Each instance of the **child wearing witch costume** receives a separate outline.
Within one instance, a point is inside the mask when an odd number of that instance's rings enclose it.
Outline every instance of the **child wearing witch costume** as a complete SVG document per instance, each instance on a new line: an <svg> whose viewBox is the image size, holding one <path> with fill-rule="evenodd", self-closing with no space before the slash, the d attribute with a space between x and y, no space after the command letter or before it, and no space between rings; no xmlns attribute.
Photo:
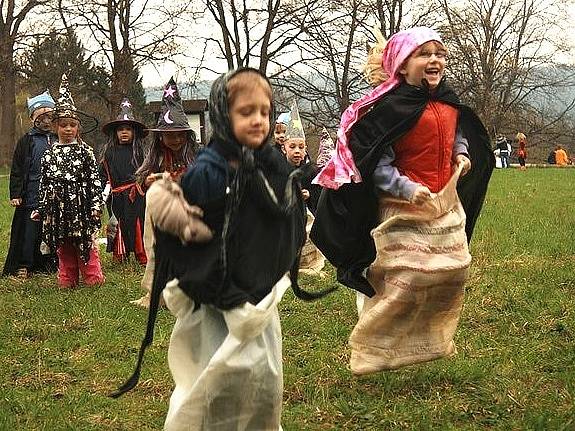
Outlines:
<svg viewBox="0 0 575 431"><path fill-rule="evenodd" d="M32 124L32 128L18 141L14 153L10 175L10 203L15 209L11 230L10 244L2 275L16 275L22 279L27 278L31 272L38 271L55 270L55 263L54 254L42 255L40 248L42 235L41 225L30 218L31 214L38 206L38 194L41 171L41 159L44 153L56 139L51 130L51 117L54 106L54 101L48 91L27 100L27 106Z"/></svg>
<svg viewBox="0 0 575 431"><path fill-rule="evenodd" d="M63 74L58 99L52 117L52 125L58 136L58 140L44 153L41 163L41 176L39 192L39 208L32 215L33 220L42 220L45 241L50 250L56 250L59 259L58 284L66 288L78 286L80 272L86 285L96 285L104 282L95 236L100 228L100 216L103 203L102 194L102 186L98 172L98 166L92 149L80 137L80 115L86 115L76 109L68 87L68 78Z"/></svg>
<svg viewBox="0 0 575 431"><path fill-rule="evenodd" d="M209 108L213 134L207 148L203 149L182 180L182 185L187 201L203 211L205 222L214 236L209 242L183 245L181 239L161 231L163 226L158 223L156 233L156 269L148 327L135 374L114 396L132 388L137 382L143 351L151 341L154 321L162 288L167 306L177 319L171 336L168 358L175 384L164 428L168 430L201 429L280 430L283 381L281 358L281 332L277 306L289 284L300 298L313 299L326 293L308 294L297 287L297 258L305 238L303 201L296 174L292 174L284 158L268 143L273 112L271 86L266 77L256 70L248 68L229 72L216 80L212 85ZM151 186L150 193L158 187L159 183Z"/></svg>
<svg viewBox="0 0 575 431"><path fill-rule="evenodd" d="M358 296L359 320L350 337L352 373L365 374L431 360L455 353L454 337L463 303L464 285L471 259L468 247L494 165L488 134L476 114L460 102L443 77L447 52L438 33L427 27L417 27L394 34L387 43L381 37L374 72L379 78L374 89L350 106L343 114L338 134L336 153L315 180L324 186L311 235L312 240L336 267L339 281L361 292Z"/></svg>
<svg viewBox="0 0 575 431"><path fill-rule="evenodd" d="M143 190L147 190L156 180L164 176L168 176L175 181L179 181L183 173L193 161L198 148L195 134L188 122L176 83L172 77L164 88L162 100L162 111L158 118L157 125L155 129L148 129L152 134L152 141L142 164L136 173L137 181L141 186ZM147 293L139 299L131 301L131 303L145 308L149 308L150 300L150 294L154 270L154 233L150 217L146 216L144 226L144 246L148 261L144 275L141 283L142 287Z"/></svg>
<svg viewBox="0 0 575 431"><path fill-rule="evenodd" d="M147 130L152 132L151 142L142 164L136 173L139 183L146 189L158 178L160 173L168 172L174 180L178 180L193 160L198 148L194 131L190 126L183 108L180 95L175 81L172 77L164 88L162 102L162 113L159 115L156 128Z"/></svg>
<svg viewBox="0 0 575 431"><path fill-rule="evenodd" d="M144 124L135 120L132 110L132 106L128 98L124 98L120 105L120 112L116 119L104 124L101 130L109 137L101 152L100 163L100 174L103 181L111 189L107 204L109 216L117 219L116 232L112 242L108 244L107 251L112 252L114 259L121 261L127 258L129 253L133 252L138 262L145 265L147 261L143 243L144 215L145 211L145 194L141 186L135 181L135 173L137 169L143 162L143 139L147 134Z"/></svg>

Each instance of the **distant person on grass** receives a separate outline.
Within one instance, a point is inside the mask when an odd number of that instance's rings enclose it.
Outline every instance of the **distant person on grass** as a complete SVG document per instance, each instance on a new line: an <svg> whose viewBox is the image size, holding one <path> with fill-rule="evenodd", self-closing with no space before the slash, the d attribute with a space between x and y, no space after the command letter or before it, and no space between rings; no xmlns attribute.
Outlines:
<svg viewBox="0 0 575 431"><path fill-rule="evenodd" d="M300 290L297 284L298 257L305 239L305 211L300 185L282 155L272 147L270 124L273 120L272 90L269 80L256 69L244 68L223 74L212 85L209 107L212 136L207 147L201 151L182 179L183 192L191 213L201 214L212 235L211 239L202 234L182 245L181 229L165 231L164 222L156 225L156 264L147 333L141 349L136 371L129 381L112 396L119 396L137 384L144 349L151 343L152 331L162 291L167 306L177 319L170 340L168 360L175 384L164 426L164 430L280 430L283 385L282 346L278 304L290 283L297 296L307 299L321 297L325 292L311 294ZM174 191L174 186L165 179L150 187L149 193L157 194L160 187ZM161 208L154 206L152 221L170 217ZM153 200L148 196L148 212Z"/></svg>
<svg viewBox="0 0 575 431"><path fill-rule="evenodd" d="M63 74L58 98L52 117L52 125L58 136L58 141L45 151L41 163L41 174L38 211L34 211L31 216L34 220L43 222L44 240L51 251L57 250L59 264L58 271L58 285L63 288L76 287L79 283L81 273L84 284L92 286L102 284L105 280L101 267L98 247L95 238L100 228L100 217L103 205L102 186L98 171L98 167L92 148L80 138L80 116L84 115L77 110L69 90L68 78Z"/></svg>
<svg viewBox="0 0 575 431"><path fill-rule="evenodd" d="M520 132L516 134L516 140L518 141L518 145L519 147L517 151L517 155L521 170L526 170L526 161L528 153L526 149L527 143L526 135Z"/></svg>
<svg viewBox="0 0 575 431"><path fill-rule="evenodd" d="M54 254L42 255L40 248L42 236L41 224L33 221L30 217L33 211L38 209L38 194L41 172L41 160L44 153L56 139L51 129L51 117L54 106L54 100L47 91L27 100L27 106L30 117L32 128L17 142L12 161L12 165L10 173L10 203L15 209L11 229L10 244L2 275L14 275L21 279L26 279L32 272L56 269L55 264Z"/></svg>
<svg viewBox="0 0 575 431"><path fill-rule="evenodd" d="M570 162L570 161L566 151L565 150L561 145L558 145L555 152L555 157L556 165L559 166L565 166L571 163Z"/></svg>
<svg viewBox="0 0 575 431"><path fill-rule="evenodd" d="M468 246L495 163L488 134L477 115L460 101L444 77L448 52L438 33L430 28L417 27L395 33L387 42L378 34L378 44L371 49L365 73L375 88L350 106L342 115L335 154L315 180L325 187L319 202L311 235L312 240L337 269L338 281L359 291L357 299L359 319L350 337L352 373L362 375L432 360L456 354L454 339L464 300L464 287L471 261Z"/></svg>

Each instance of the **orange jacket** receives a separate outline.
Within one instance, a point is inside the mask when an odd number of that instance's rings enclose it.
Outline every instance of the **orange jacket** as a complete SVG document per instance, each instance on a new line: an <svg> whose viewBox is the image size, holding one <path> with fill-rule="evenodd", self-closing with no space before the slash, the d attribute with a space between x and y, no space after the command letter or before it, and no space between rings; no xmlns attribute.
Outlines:
<svg viewBox="0 0 575 431"><path fill-rule="evenodd" d="M453 144L455 139L458 114L458 110L450 105L432 100L427 106L415 126L394 145L395 157L394 165L398 168L399 172L412 180L428 187L431 192L438 192L446 185L450 178L452 165L451 161Z"/></svg>
<svg viewBox="0 0 575 431"><path fill-rule="evenodd" d="M560 166L564 166L568 164L569 160L566 152L562 149L558 149L557 151L556 149L555 156L556 164Z"/></svg>

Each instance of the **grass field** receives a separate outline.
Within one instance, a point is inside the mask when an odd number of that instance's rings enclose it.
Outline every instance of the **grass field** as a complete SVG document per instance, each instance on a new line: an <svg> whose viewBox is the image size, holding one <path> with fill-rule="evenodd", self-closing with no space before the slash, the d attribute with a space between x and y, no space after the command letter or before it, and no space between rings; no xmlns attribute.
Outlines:
<svg viewBox="0 0 575 431"><path fill-rule="evenodd" d="M289 292L281 303L285 378L283 430L376 430L399 429L426 430L575 430L575 169L531 169L524 172L512 169L495 171L471 247L473 261L462 320L456 338L459 353L454 358L361 378L353 377L347 367L349 352L346 340L356 320L354 293L342 287L327 299L311 304L300 302ZM56 287L55 277L36 276L24 283L2 278L0 308L0 430L161 430L172 387L166 356L173 319L165 310L160 313L153 346L147 352L140 385L117 401L106 396L131 374L145 326L146 313L128 302L140 296L139 281L143 270L135 265L115 266L106 255L103 260L107 282L102 287L62 291ZM12 213L7 200L7 178L1 178L0 257L4 261ZM335 282L331 268L326 279L302 278L302 285L310 289Z"/></svg>

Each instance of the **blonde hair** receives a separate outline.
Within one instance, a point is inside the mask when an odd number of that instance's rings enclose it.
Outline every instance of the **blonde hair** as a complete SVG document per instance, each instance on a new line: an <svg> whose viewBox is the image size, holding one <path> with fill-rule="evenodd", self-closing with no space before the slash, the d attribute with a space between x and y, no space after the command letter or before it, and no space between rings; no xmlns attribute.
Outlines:
<svg viewBox="0 0 575 431"><path fill-rule="evenodd" d="M272 101L272 90L270 85L266 79L257 72L250 70L246 70L238 73L229 80L227 84L228 102L229 106L233 105L239 93L243 91L250 92L256 88L260 88L263 89L270 102Z"/></svg>
<svg viewBox="0 0 575 431"><path fill-rule="evenodd" d="M385 38L378 27L374 25L373 33L376 39L376 43L370 43L366 61L362 69L365 80L372 86L376 87L388 79L389 75L385 71L382 65L382 57L387 42Z"/></svg>

